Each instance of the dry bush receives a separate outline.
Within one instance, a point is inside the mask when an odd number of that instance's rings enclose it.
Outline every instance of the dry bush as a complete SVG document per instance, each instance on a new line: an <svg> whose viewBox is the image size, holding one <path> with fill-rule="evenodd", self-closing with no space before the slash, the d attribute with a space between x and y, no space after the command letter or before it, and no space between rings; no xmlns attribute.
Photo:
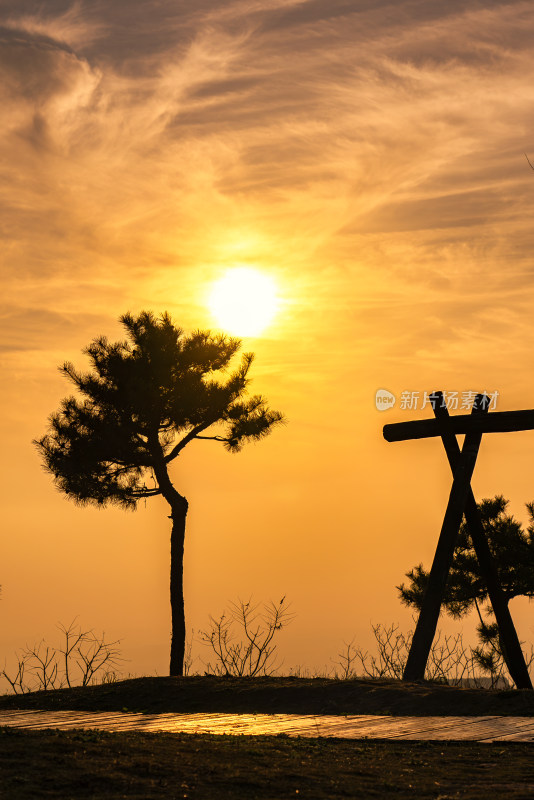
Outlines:
<svg viewBox="0 0 534 800"><path fill-rule="evenodd" d="M31 647L26 647L16 655L17 663L15 671L10 673L4 668L0 673L0 677L5 679L14 693L24 693L32 691L56 689L75 686L85 686L91 683L102 682L110 682L116 679L115 669L122 661L118 647L119 641L106 642L103 634L99 637L91 630L84 630L74 621L67 627L62 624L58 625L62 635L62 644L58 647L49 646L44 640Z"/></svg>
<svg viewBox="0 0 534 800"><path fill-rule="evenodd" d="M478 648L465 645L461 633L454 635L445 635L438 631L431 649L425 673L425 679L447 683L451 685L460 685L468 683L473 686L491 687L509 685L511 681L502 658L483 659ZM334 677L341 679L347 679L355 677L390 678L398 679L402 678L412 639L412 631L404 634L397 624L385 625L380 623L372 626L377 652L372 653L357 646L354 641L346 642L334 662ZM532 646L526 660L530 669L534 663L534 650Z"/></svg>
<svg viewBox="0 0 534 800"><path fill-rule="evenodd" d="M210 626L208 630L199 632L200 641L209 646L217 659L213 662L203 662L206 669L206 674L241 676L261 676L271 675L280 667L276 662L274 636L294 618L283 598L278 604L271 602L262 606L252 605L252 601L245 602L241 600L230 604L230 608L217 619L210 616ZM237 638L236 629L240 634L241 638Z"/></svg>

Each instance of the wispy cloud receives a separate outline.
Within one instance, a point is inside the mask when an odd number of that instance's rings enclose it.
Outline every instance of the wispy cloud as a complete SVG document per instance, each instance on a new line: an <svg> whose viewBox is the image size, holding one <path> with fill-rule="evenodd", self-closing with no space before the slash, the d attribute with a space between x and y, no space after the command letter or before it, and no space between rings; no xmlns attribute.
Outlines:
<svg viewBox="0 0 534 800"><path fill-rule="evenodd" d="M34 11L26 13L24 9L24 3L17 4L17 12L5 17L4 27L16 31L25 31L31 35L44 37L52 41L61 42L75 49L88 47L105 35L108 26L101 20L91 16L87 11L87 5L83 6L81 2L77 1L55 14L49 5L41 7L39 13Z"/></svg>
<svg viewBox="0 0 534 800"><path fill-rule="evenodd" d="M452 310L458 294L477 290L482 260L491 277L483 282L485 293L502 291L502 264L515 247L513 291L520 293L530 279L528 261L532 236L526 212L533 180L522 154L531 140L533 85L529 79L534 13L529 3L402 3L393 5L359 2L241 2L159 5L156 11L145 4L75 4L37 15L17 6L0 38L5 126L0 148L8 166L1 199L5 207L6 272L42 275L74 273L88 285L92 276L96 290L113 274L116 286L127 285L128 274L153 286L179 273L184 286L235 256L277 265L288 274L307 265L309 281L341 308L348 302L347 284L357 273L360 290L356 303L380 303L381 291L372 276L378 269L398 297L405 286L450 296ZM462 264L462 287L456 282L459 259Z"/></svg>

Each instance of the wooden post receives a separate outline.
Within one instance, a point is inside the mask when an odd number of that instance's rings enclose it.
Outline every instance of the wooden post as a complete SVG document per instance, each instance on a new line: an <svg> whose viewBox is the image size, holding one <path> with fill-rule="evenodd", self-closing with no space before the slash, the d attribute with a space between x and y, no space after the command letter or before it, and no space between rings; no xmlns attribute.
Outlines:
<svg viewBox="0 0 534 800"><path fill-rule="evenodd" d="M463 515L482 436L481 429L466 434L460 457L455 470L453 482L426 590L403 676L406 681L423 680L429 654L435 634L446 583L452 561L456 539ZM477 395L473 409L478 408L487 411L487 406L483 409L482 395Z"/></svg>
<svg viewBox="0 0 534 800"><path fill-rule="evenodd" d="M517 634L489 547L473 493L469 487L464 514L480 568L481 575L486 585L499 630L503 653L509 673L518 689L529 689L533 688ZM441 436L451 469L454 475L461 457L459 445L454 434L445 431ZM434 412L437 421L449 418L448 410L443 403L443 396L441 392L436 392L432 395Z"/></svg>

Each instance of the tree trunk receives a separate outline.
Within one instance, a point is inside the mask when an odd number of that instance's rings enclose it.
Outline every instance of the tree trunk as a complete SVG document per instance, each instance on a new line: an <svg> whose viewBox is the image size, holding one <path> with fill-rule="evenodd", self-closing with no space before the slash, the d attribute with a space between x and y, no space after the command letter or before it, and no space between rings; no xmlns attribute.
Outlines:
<svg viewBox="0 0 534 800"><path fill-rule="evenodd" d="M185 616L183 586L183 561L186 519L188 508L188 501L174 487L170 480L162 448L156 434L151 434L149 438L149 445L153 458L152 465L159 488L171 509L172 527L171 538L170 596L171 610L171 637L170 676L183 676L185 645Z"/></svg>
<svg viewBox="0 0 534 800"><path fill-rule="evenodd" d="M171 621L172 630L171 635L170 676L182 676L184 667L185 642L186 636L184 598L183 589L183 561L186 519L188 504L184 497L178 502L173 502L171 516L172 522L171 547L170 587Z"/></svg>

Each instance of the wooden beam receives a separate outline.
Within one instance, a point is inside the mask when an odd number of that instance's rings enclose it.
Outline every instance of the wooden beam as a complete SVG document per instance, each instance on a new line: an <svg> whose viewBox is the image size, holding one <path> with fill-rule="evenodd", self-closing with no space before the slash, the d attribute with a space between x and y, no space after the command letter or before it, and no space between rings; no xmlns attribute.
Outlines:
<svg viewBox="0 0 534 800"><path fill-rule="evenodd" d="M383 429L383 437L389 442L435 437L451 434L460 434L521 431L526 430L534 430L534 410L495 412L489 414L463 415L450 416L446 419L432 419L416 420L385 425Z"/></svg>

